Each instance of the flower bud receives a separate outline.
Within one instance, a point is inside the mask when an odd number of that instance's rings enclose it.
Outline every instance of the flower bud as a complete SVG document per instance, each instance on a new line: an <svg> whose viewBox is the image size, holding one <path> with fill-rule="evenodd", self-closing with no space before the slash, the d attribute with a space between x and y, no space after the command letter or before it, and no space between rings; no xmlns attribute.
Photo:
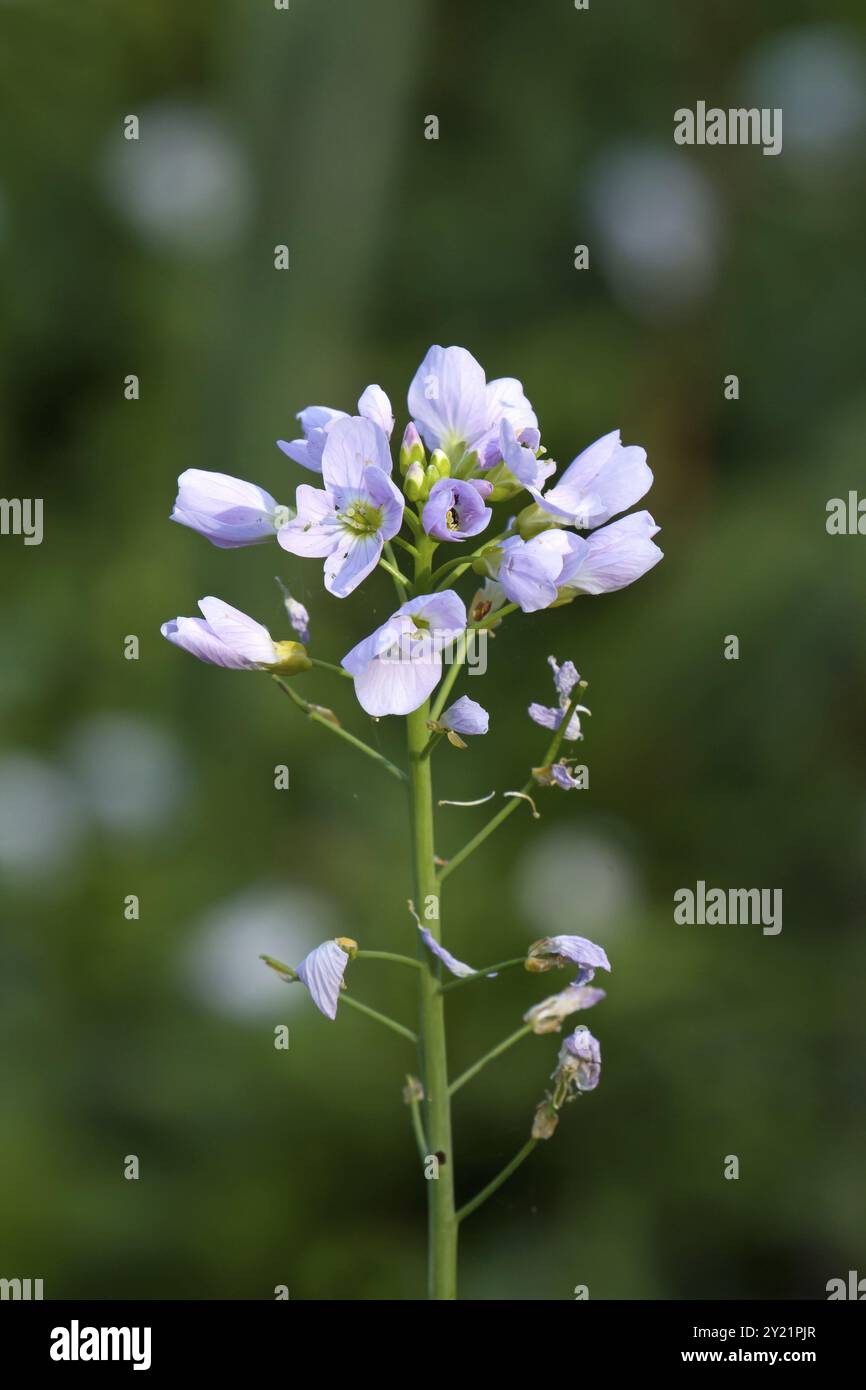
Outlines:
<svg viewBox="0 0 866 1390"><path fill-rule="evenodd" d="M413 461L407 469L403 489L408 501L418 501L422 497L425 484L425 474L424 469L418 461Z"/></svg>
<svg viewBox="0 0 866 1390"><path fill-rule="evenodd" d="M424 465L426 460L426 456L422 440L415 424L410 421L405 430L399 456L399 465L401 473L405 475L413 463Z"/></svg>
<svg viewBox="0 0 866 1390"><path fill-rule="evenodd" d="M434 482L451 475L451 462L447 454L438 448L433 451L427 471L427 476L432 476L432 470L436 470L436 475L433 479Z"/></svg>
<svg viewBox="0 0 866 1390"><path fill-rule="evenodd" d="M305 647L300 643L292 641L275 641L273 645L276 659L273 663L269 663L267 669L283 675L291 675L311 669L312 663L307 654Z"/></svg>
<svg viewBox="0 0 866 1390"><path fill-rule="evenodd" d="M518 513L516 519L516 528L522 539L526 541L548 529L555 529L556 523L550 513L545 510L537 504L533 503Z"/></svg>
<svg viewBox="0 0 866 1390"><path fill-rule="evenodd" d="M502 552L499 546L494 545L489 547L473 560L472 565L473 572L485 578L495 579L499 573L502 557Z"/></svg>

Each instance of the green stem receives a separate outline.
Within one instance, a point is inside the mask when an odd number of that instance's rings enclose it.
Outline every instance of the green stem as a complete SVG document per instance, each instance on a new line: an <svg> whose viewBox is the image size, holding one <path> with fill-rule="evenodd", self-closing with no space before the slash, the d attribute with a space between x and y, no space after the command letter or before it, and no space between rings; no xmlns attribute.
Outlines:
<svg viewBox="0 0 866 1390"><path fill-rule="evenodd" d="M350 744L359 751L371 758L398 780L407 781L407 774L383 755L343 728L318 710L316 706L307 701L276 675L273 678L279 687L311 720Z"/></svg>
<svg viewBox="0 0 866 1390"><path fill-rule="evenodd" d="M500 974L507 969L525 965L526 957L522 956L486 966L470 975L461 977L440 986L441 993L447 992L464 986L487 977L492 973Z"/></svg>
<svg viewBox="0 0 866 1390"><path fill-rule="evenodd" d="M417 1034L403 1025L363 1003L343 991L339 999L339 1004L346 1004L370 1018L377 1021L390 1030L404 1037L415 1045L418 1041Z"/></svg>
<svg viewBox="0 0 866 1390"><path fill-rule="evenodd" d="M357 951L356 958L361 959L379 959L401 964L416 969L423 970L427 968L420 960L399 954L378 950L370 950L362 949Z"/></svg>
<svg viewBox="0 0 866 1390"><path fill-rule="evenodd" d="M311 657L312 666L328 670L347 679L352 679L351 674L342 667L326 661Z"/></svg>
<svg viewBox="0 0 866 1390"><path fill-rule="evenodd" d="M439 1156L438 1176L427 1181L428 1211L428 1289L431 1300L455 1300L457 1295L457 1230L454 1208L454 1164L448 1084L444 1003L435 973L428 969L423 972L420 979L422 1049L428 1138L431 1152ZM426 902L439 894L434 859L432 776L430 759L421 756L428 737L429 701L407 717L411 819L415 900L422 913ZM438 939L442 930L438 920L432 919L429 927Z"/></svg>
<svg viewBox="0 0 866 1390"><path fill-rule="evenodd" d="M485 1067L491 1061L498 1057L521 1039L533 1032L531 1025L523 1025L522 1027L484 1055L457 1078L449 1087L449 1092L452 1096Z"/></svg>
<svg viewBox="0 0 866 1390"><path fill-rule="evenodd" d="M437 880L440 884L460 865L519 807L523 798L530 794L535 784L533 778L525 783L518 796L512 797L468 843L440 869ZM551 742L543 758L541 766L549 766L555 759L579 699L579 691L570 701L562 721Z"/></svg>
<svg viewBox="0 0 866 1390"><path fill-rule="evenodd" d="M499 1189L533 1151L539 1141L531 1138L515 1156L487 1186L457 1212L456 1219L458 1223L462 1221L476 1210L492 1195Z"/></svg>
<svg viewBox="0 0 866 1390"><path fill-rule="evenodd" d="M398 587L398 592L401 592L401 601L405 601L408 593L408 587L410 582L407 578L399 569L395 561L380 558L378 566L390 574Z"/></svg>

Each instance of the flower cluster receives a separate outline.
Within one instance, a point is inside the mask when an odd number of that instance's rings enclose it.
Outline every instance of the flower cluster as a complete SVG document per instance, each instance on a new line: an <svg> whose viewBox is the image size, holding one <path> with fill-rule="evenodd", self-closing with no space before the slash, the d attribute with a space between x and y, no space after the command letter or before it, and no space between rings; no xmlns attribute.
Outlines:
<svg viewBox="0 0 866 1390"><path fill-rule="evenodd" d="M560 475L542 442L538 419L520 381L510 378L487 379L481 366L465 348L433 346L418 367L408 391L409 419L397 457L402 486L397 486L391 442L396 417L386 392L376 383L362 391L355 414L321 405L299 411L301 437L277 442L284 455L320 479L321 487L299 482L293 505L278 502L262 487L225 474L189 469L181 475L172 519L224 549L275 541L291 555L324 560L324 587L333 597L346 598L380 565L394 574L401 600L389 618L346 653L341 666L352 676L359 704L370 716L404 715L420 707L442 678L443 652L471 628L490 626L515 608L530 613L621 588L645 574L663 555L653 540L658 528L646 510L615 519L647 494L653 479L642 447L622 445L619 431L610 432L578 454ZM205 618L178 618L162 626L163 636L203 661L232 668L296 673L310 664L300 643L273 642L265 628L221 601L208 597L199 603ZM430 558L426 586L408 581L397 566L393 546ZM499 533L438 572L431 565L435 548L476 540L493 529ZM553 663L561 718L578 677L572 665ZM469 610L449 581L470 569L485 583ZM310 641L307 610L287 595L286 611L302 643ZM566 789L574 784L565 761L550 769L546 782ZM496 507L522 495L526 504L501 524L493 521ZM533 704L530 717L545 727L556 728L557 711ZM565 738L580 738L580 706L574 709ZM451 724L453 734L486 732L486 715L463 730Z"/></svg>

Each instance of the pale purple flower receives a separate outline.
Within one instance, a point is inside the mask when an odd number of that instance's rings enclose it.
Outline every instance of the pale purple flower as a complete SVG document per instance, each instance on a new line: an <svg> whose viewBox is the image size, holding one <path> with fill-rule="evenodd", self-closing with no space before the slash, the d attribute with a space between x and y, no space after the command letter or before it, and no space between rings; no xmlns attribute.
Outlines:
<svg viewBox="0 0 866 1390"><path fill-rule="evenodd" d="M592 1007L606 996L604 990L575 982L559 993L549 997L527 1010L523 1017L523 1021L531 1026L533 1032L537 1034L561 1031L563 1020L574 1012Z"/></svg>
<svg viewBox="0 0 866 1390"><path fill-rule="evenodd" d="M580 529L592 529L601 525L639 500L652 487L653 475L646 462L646 451L638 446L622 446L618 429L597 440L574 459L554 486L544 495L533 492L539 505L551 514Z"/></svg>
<svg viewBox="0 0 866 1390"><path fill-rule="evenodd" d="M572 935L559 935L540 939L531 945L527 954L527 962L532 961L531 969L538 971L574 964L580 969L576 983L582 984L593 978L594 970L600 968L610 972L611 968L607 955L603 948L583 937Z"/></svg>
<svg viewBox="0 0 866 1390"><path fill-rule="evenodd" d="M389 438L393 430L395 419L392 407L388 396L379 385L373 384L365 389L358 402L358 412L360 416L368 419L380 427Z"/></svg>
<svg viewBox="0 0 866 1390"><path fill-rule="evenodd" d="M569 541L576 539L557 529L551 529L525 541L518 536L509 536L501 545L501 563L497 578L508 599L519 605L524 612L534 612L548 607L558 597L558 582L564 558L569 552Z"/></svg>
<svg viewBox="0 0 866 1390"><path fill-rule="evenodd" d="M310 622L308 610L286 590L284 598L284 604L290 624L301 641L305 644L309 642L309 626Z"/></svg>
<svg viewBox="0 0 866 1390"><path fill-rule="evenodd" d="M479 703L467 696L462 696L440 715L439 722L442 726L458 734L470 736L487 734L489 725L489 714Z"/></svg>
<svg viewBox="0 0 866 1390"><path fill-rule="evenodd" d="M309 406L295 416L301 423L303 438L291 441L277 440L278 447L295 462L313 471L321 473L324 447L331 428L337 420L350 418L346 412L323 406ZM389 398L380 386L374 384L367 387L358 401L358 415L376 423L389 438L394 424L394 417Z"/></svg>
<svg viewBox="0 0 866 1390"><path fill-rule="evenodd" d="M466 349L456 346L445 348L435 345L428 350L411 383L408 395L409 411L429 449L440 448L455 460L465 452L484 453L491 442L497 440L501 419L509 418L517 431L537 426L537 420L520 382L512 378L502 378L486 383L484 369Z"/></svg>
<svg viewBox="0 0 866 1390"><path fill-rule="evenodd" d="M552 731L559 730L569 705L573 689L581 679L572 661L565 661L561 667L553 656L549 656L548 661L554 673L554 682L559 699L558 707L547 707L535 702L528 707L528 712L532 720L537 724ZM566 740L582 739L580 713L591 713L586 707L577 705L564 734ZM560 780L552 768L554 779Z"/></svg>
<svg viewBox="0 0 866 1390"><path fill-rule="evenodd" d="M377 565L385 543L401 529L404 499L389 477L392 466L387 437L381 427L361 417L346 418L331 424L322 456L322 472L325 489L321 490L302 484L297 488L297 515L277 534L281 546L295 555L325 558L325 588L340 599L350 594Z"/></svg>
<svg viewBox="0 0 866 1390"><path fill-rule="evenodd" d="M660 530L647 510L629 515L598 530L586 538L569 534L569 553L564 557L558 583L565 594L580 593L596 595L621 589L640 578L663 558L663 553L651 539Z"/></svg>
<svg viewBox="0 0 866 1390"><path fill-rule="evenodd" d="M328 940L312 950L296 968L296 975L308 990L317 1008L331 1020L335 1020L338 1000L343 984L344 971L350 957L335 940Z"/></svg>
<svg viewBox="0 0 866 1390"><path fill-rule="evenodd" d="M500 421L498 452L506 466L514 477L535 495L547 479L555 470L555 463L538 459L534 450L538 447L538 430L526 430L517 435L510 419L504 418Z"/></svg>
<svg viewBox="0 0 866 1390"><path fill-rule="evenodd" d="M468 482L444 477L433 485L423 510L422 523L425 531L440 541L462 541L478 534L486 528L492 516L492 510L484 505L483 496L491 490L490 484Z"/></svg>
<svg viewBox="0 0 866 1390"><path fill-rule="evenodd" d="M442 650L456 639L466 627L466 610L462 600L452 589L419 596L402 605L388 620L353 648L343 659L342 665L354 678L356 696L366 712L375 717L391 714L406 715L423 704L442 676Z"/></svg>
<svg viewBox="0 0 866 1390"><path fill-rule="evenodd" d="M580 777L575 775L564 761L560 761L553 764L550 769L550 776L553 782L563 790L582 789L584 785Z"/></svg>
<svg viewBox="0 0 866 1390"><path fill-rule="evenodd" d="M206 663L237 670L276 669L287 671L308 669L311 664L302 646L294 642L274 642L266 628L239 610L217 598L210 596L199 601L199 607L204 617L179 617L162 625L160 631L167 640Z"/></svg>
<svg viewBox="0 0 866 1390"><path fill-rule="evenodd" d="M580 1092L587 1092L596 1088L600 1080L601 1060L600 1044L585 1025L580 1025L564 1041L560 1049L557 1070L554 1074L557 1080L566 1082Z"/></svg>
<svg viewBox="0 0 866 1390"><path fill-rule="evenodd" d="M256 485L222 473L187 468L178 478L178 493L170 519L197 531L219 548L234 548L260 543L274 538L278 529L290 518L289 508L279 505L269 493Z"/></svg>
<svg viewBox="0 0 866 1390"><path fill-rule="evenodd" d="M321 473L323 451L329 430L337 420L349 418L346 412L323 406L309 406L298 413L296 418L300 421L304 438L291 441L277 440L278 447L295 462L312 471Z"/></svg>

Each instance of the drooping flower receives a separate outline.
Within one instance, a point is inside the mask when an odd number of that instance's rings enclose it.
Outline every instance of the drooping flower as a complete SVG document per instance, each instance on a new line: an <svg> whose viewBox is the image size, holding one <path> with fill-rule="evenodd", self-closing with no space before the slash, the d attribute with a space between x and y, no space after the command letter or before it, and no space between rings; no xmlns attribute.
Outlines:
<svg viewBox="0 0 866 1390"><path fill-rule="evenodd" d="M523 1021L531 1026L533 1033L540 1034L561 1031L563 1020L574 1012L592 1007L606 996L604 990L582 984L573 983L565 989L533 1006L524 1014Z"/></svg>
<svg viewBox="0 0 866 1390"><path fill-rule="evenodd" d="M564 790L581 789L586 785L580 776L574 774L565 760L560 760L551 765L549 770L551 782Z"/></svg>
<svg viewBox="0 0 866 1390"><path fill-rule="evenodd" d="M462 696L440 715L438 722L446 729L459 734L470 736L487 734L489 726L489 714L479 703L467 696Z"/></svg>
<svg viewBox="0 0 866 1390"><path fill-rule="evenodd" d="M162 625L160 631L167 640L206 663L231 669L244 670L262 669L290 674L309 669L312 665L302 644L291 641L274 642L266 628L239 610L217 598L210 596L198 601L203 617L179 617Z"/></svg>
<svg viewBox="0 0 866 1390"><path fill-rule="evenodd" d="M420 596L406 602L383 624L354 647L343 659L342 665L354 678L356 696L366 712L375 717L391 714L406 715L423 704L440 679L442 671L442 651L466 629L466 610L462 600L452 589Z"/></svg>
<svg viewBox="0 0 866 1390"><path fill-rule="evenodd" d="M492 516L492 510L484 504L484 497L490 493L491 485L482 481L468 482L448 477L434 483L423 511L422 522L425 531L439 541L462 541L478 534L486 528Z"/></svg>
<svg viewBox="0 0 866 1390"><path fill-rule="evenodd" d="M297 515L277 534L281 546L293 554L310 557L325 557L325 588L337 597L347 597L377 565L385 542L397 534L402 523L404 499L390 478L391 460L386 433L376 424L359 417L350 417L335 421L329 428L322 456L322 473L325 489L316 489L302 483L297 490Z"/></svg>
<svg viewBox="0 0 866 1390"><path fill-rule="evenodd" d="M571 964L577 965L579 969L578 983L582 984L592 979L595 969L600 968L610 972L611 968L607 955L603 948L583 937L572 935L560 935L541 939L532 944L527 953L526 968L534 973L545 972L553 968L562 968Z"/></svg>
<svg viewBox="0 0 866 1390"><path fill-rule="evenodd" d="M560 1093L565 1092L563 1099L569 1099L572 1089L577 1092L587 1092L596 1088L600 1080L601 1062L600 1044L585 1025L580 1025L563 1042L559 1052L557 1066L552 1076Z"/></svg>
<svg viewBox="0 0 866 1390"><path fill-rule="evenodd" d="M549 707L533 702L528 708L529 715L536 724L553 731L558 730L562 723L570 702L573 689L580 681L580 675L571 661L565 661L561 667L553 656L549 656L548 661L554 673L554 682L559 699L558 708ZM582 738L580 713L591 713L585 706L576 706L564 735L565 740L576 740Z"/></svg>
<svg viewBox="0 0 866 1390"><path fill-rule="evenodd" d="M429 449L441 448L455 463L464 453L476 452L483 456L491 442L498 443L499 424L504 417L510 419L516 431L537 426L537 419L519 381L513 378L501 378L486 383L484 369L466 349L456 346L445 348L435 344L428 350L411 383L408 395L409 411Z"/></svg>
<svg viewBox="0 0 866 1390"><path fill-rule="evenodd" d="M264 542L274 538L279 528L289 520L290 508L279 505L269 493L256 485L222 473L187 468L178 478L178 493L170 519L198 532L220 548L235 548Z"/></svg>
<svg viewBox="0 0 866 1390"><path fill-rule="evenodd" d="M563 560L558 582L564 596L581 593L595 595L619 590L640 578L663 558L663 552L651 539L660 530L647 510L629 515L594 532L587 538L568 534L569 550Z"/></svg>
<svg viewBox="0 0 866 1390"><path fill-rule="evenodd" d="M324 447L331 428L337 420L350 418L345 411L323 406L309 406L297 414L303 433L303 438L290 441L278 440L278 447L295 462L313 471L321 473ZM358 401L358 415L375 423L390 437L394 423L394 416L388 396L380 386L374 384L367 387Z"/></svg>
<svg viewBox="0 0 866 1390"><path fill-rule="evenodd" d="M331 1020L335 1019L340 992L344 986L344 972L351 955L336 939L326 941L312 950L296 968L296 975L308 990L317 1008ZM355 942L347 942L351 947Z"/></svg>
<svg viewBox="0 0 866 1390"><path fill-rule="evenodd" d="M594 529L631 506L647 493L653 483L653 475L646 462L646 451L638 446L621 446L619 430L615 430L597 440L574 459L554 486L544 495L537 493L536 500L546 511L579 529Z"/></svg>
<svg viewBox="0 0 866 1390"><path fill-rule="evenodd" d="M549 607L558 597L557 582L562 569L564 555L569 553L569 541L576 538L566 536L565 532L557 529L545 531L526 542L518 536L509 536L501 545L501 562L497 578L505 594L510 601L518 604L524 612L530 613Z"/></svg>

